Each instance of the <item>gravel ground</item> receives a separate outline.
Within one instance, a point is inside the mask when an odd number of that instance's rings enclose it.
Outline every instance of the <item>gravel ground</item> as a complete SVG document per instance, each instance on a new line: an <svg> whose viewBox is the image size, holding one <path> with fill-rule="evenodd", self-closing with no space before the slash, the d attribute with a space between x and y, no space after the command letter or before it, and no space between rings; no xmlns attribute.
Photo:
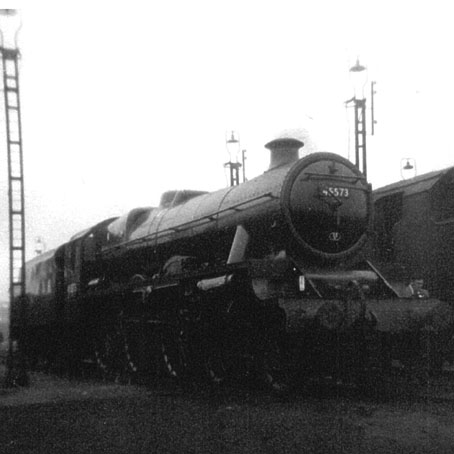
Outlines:
<svg viewBox="0 0 454 454"><path fill-rule="evenodd" d="M69 380L33 373L30 387L21 389L0 389L0 454L22 453L262 453L454 453L454 384L447 379L424 390L417 396L398 392L392 400L365 399L337 387L323 392L305 392L284 399L262 393L235 389L213 394L203 391L184 392L168 383L157 384L152 387L108 384L91 380L81 381ZM0 376L4 377L4 369L0 367Z"/></svg>

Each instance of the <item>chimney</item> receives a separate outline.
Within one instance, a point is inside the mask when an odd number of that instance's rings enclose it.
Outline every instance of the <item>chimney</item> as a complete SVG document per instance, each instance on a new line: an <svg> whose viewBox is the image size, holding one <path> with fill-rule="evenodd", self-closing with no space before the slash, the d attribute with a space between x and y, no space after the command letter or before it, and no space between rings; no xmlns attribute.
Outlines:
<svg viewBox="0 0 454 454"><path fill-rule="evenodd" d="M298 155L299 149L305 144L298 139L286 137L282 137L273 140L269 142L265 145L265 148L269 149L271 153L270 165L268 170L269 170L288 164L297 161L299 157Z"/></svg>

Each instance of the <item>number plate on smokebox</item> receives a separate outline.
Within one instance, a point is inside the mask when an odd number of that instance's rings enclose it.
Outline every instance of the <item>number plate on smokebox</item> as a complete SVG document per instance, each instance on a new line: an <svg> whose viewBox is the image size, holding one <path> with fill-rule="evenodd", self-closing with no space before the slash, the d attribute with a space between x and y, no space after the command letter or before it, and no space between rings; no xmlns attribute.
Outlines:
<svg viewBox="0 0 454 454"><path fill-rule="evenodd" d="M325 197L347 198L350 196L349 188L341 187L325 187L320 189L320 196Z"/></svg>

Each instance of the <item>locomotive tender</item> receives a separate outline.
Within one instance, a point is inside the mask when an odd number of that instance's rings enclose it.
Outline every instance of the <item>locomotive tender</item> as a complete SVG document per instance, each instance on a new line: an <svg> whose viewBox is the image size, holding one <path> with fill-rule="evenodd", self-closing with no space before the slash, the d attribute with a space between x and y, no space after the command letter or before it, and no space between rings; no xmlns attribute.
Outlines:
<svg viewBox="0 0 454 454"><path fill-rule="evenodd" d="M162 196L159 208L136 208L121 217L106 220L71 238L67 243L28 262L26 266L26 305L21 316L18 303L12 309L12 337L23 339L28 357L67 367L76 367L80 361L91 357L106 375L134 374L156 370L160 361L170 375L181 379L202 377L217 383L229 376L253 373L271 386L277 386L292 370L344 376L408 357L408 338L428 332L434 333L440 343L451 329L453 314L448 305L432 298L423 301L399 298L393 289L363 253L370 232L372 211L371 187L357 168L343 157L330 153L314 153L298 160L298 151L304 144L293 137L281 137L265 145L271 152L271 167L262 175L247 182L211 193L196 191L169 191Z"/></svg>

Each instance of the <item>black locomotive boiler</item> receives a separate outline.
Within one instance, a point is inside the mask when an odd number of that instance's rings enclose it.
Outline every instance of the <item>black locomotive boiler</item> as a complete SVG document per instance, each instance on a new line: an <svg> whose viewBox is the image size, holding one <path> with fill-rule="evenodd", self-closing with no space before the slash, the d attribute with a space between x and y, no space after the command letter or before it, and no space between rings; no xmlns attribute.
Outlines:
<svg viewBox="0 0 454 454"><path fill-rule="evenodd" d="M169 191L162 196L160 206L155 208L137 208L116 219L108 219L80 233L58 248L35 258L26 264L27 296L24 312L20 316L19 305L12 312L12 336L23 341L28 358L77 369L80 361L92 359L106 375L150 373L161 363L169 374L180 379L205 379L217 382L233 376L255 376L273 387L294 371L337 376L361 376L363 372L399 359L406 363L412 358L417 362L426 348L414 349L414 340L426 339L429 332L436 342L442 342L451 330L453 313L449 305L434 299L421 300L400 298L363 253L371 227L371 187L356 167L343 157L330 153L314 153L298 160L298 151L304 143L290 137L281 137L265 145L271 152L271 166L263 175L239 185L210 193L195 191Z"/></svg>

